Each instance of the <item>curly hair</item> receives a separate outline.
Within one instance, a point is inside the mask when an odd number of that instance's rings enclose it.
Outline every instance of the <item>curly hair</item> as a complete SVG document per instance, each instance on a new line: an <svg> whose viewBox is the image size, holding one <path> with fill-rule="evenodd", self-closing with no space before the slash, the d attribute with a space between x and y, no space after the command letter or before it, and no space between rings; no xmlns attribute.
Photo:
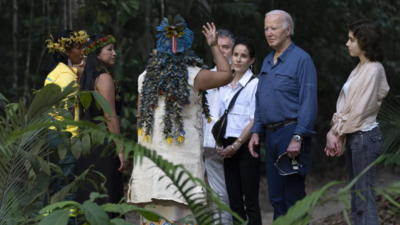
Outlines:
<svg viewBox="0 0 400 225"><path fill-rule="evenodd" d="M364 52L365 50L365 57L372 61L376 61L381 62L384 58L384 49L383 36L380 28L374 21L367 19L360 19L352 23L348 24L348 29L353 32L354 37L357 39L359 45Z"/></svg>

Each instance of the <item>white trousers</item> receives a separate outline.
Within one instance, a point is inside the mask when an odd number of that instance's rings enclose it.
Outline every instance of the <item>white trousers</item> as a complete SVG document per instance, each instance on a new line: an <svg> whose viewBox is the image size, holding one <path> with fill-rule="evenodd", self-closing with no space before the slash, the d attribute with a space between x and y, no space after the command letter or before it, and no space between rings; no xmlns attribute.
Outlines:
<svg viewBox="0 0 400 225"><path fill-rule="evenodd" d="M218 155L215 148L204 147L205 168L206 170L208 182L211 188L216 192L217 192L222 202L229 206L229 200L227 192L226 187L224 172L223 160ZM223 225L232 225L232 216L224 210L221 214L221 220ZM218 212L216 209L215 219L219 218Z"/></svg>

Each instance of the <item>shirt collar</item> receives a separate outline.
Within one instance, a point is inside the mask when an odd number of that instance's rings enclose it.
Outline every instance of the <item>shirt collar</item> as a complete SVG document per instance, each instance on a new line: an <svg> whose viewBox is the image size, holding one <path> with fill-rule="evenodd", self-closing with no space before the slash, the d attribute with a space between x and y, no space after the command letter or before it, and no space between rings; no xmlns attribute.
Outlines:
<svg viewBox="0 0 400 225"><path fill-rule="evenodd" d="M280 59L283 63L285 61L295 47L295 45L293 41L291 43L285 50L278 58L279 61ZM273 58L276 51L275 48L269 55L267 60L268 60L269 63L273 65Z"/></svg>
<svg viewBox="0 0 400 225"><path fill-rule="evenodd" d="M244 76L237 82L240 83L242 87L244 87L253 75L253 73L249 68L246 73L245 72Z"/></svg>
<svg viewBox="0 0 400 225"><path fill-rule="evenodd" d="M285 50L278 58L283 62L285 61L295 47L295 45L292 41L291 43Z"/></svg>

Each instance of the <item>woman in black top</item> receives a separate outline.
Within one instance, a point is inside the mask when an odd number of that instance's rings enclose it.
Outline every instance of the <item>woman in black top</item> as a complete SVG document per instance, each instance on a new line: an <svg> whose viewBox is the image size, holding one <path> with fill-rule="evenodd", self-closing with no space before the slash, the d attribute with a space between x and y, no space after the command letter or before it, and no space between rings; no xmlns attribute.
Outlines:
<svg viewBox="0 0 400 225"><path fill-rule="evenodd" d="M80 80L81 91L97 91L105 98L112 109L113 113L112 117L101 109L99 110L96 106L94 98L89 108L85 109L81 104L81 116L85 120L93 122L97 124L105 120L109 131L116 134L120 134L120 126L119 117L122 111L122 95L118 86L118 81L114 81L107 68L115 64L116 56L114 49L115 38L110 35L97 34L91 37L88 44L83 53L87 56L86 64ZM100 172L106 177L106 182L105 187L107 191L108 198L103 198L97 199L97 204L112 203L118 203L123 197L123 183L121 171L124 169L123 148L118 149L118 156L115 152L118 142L114 140L114 143L109 143L106 141L101 145L92 148L90 154L79 158L77 167L78 175L82 173L92 165L95 166L91 169ZM88 186L78 190L78 202L82 203L88 199L91 192L97 191L93 186L89 185ZM119 214L110 214L110 217L115 217Z"/></svg>

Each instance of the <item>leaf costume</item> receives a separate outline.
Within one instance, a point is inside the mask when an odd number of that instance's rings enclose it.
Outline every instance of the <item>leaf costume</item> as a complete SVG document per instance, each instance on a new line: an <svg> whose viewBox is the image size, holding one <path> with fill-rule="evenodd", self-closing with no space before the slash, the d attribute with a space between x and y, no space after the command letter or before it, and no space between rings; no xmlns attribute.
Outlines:
<svg viewBox="0 0 400 225"><path fill-rule="evenodd" d="M144 134L143 140L149 141L154 128L154 111L158 106L158 99L161 94L165 97L165 113L163 121L164 126L163 131L166 141L171 144L174 138L179 142L183 142L185 138L184 124L182 118L182 112L183 108L192 103L189 100L190 90L188 87L188 66L197 66L203 68L208 68L198 56L190 50L193 40L193 32L188 29L184 20L179 14L173 18L170 16L163 21L156 29L160 32L156 37L158 38L157 49L152 52L146 68L146 76L143 83L143 88L141 94L141 101L138 132L139 136ZM203 112L207 118L210 118L209 111L205 96L206 91L202 91L203 96L202 100Z"/></svg>
<svg viewBox="0 0 400 225"><path fill-rule="evenodd" d="M158 29L161 33L157 35L157 49L152 52L145 71L138 78L138 90L141 96L140 103L140 115L138 119L139 128L138 132L139 138L138 143L148 149L153 150L164 159L175 164L184 166L196 179L204 180L204 167L202 151L203 137L203 114L209 115L208 108L204 98L205 92L197 92L194 88L194 79L205 66L202 60L190 49L193 39L193 33L186 26L183 19L178 14L175 18L169 17L162 22ZM155 203L152 209L167 217L170 221L175 221L191 213L186 201L168 178L161 179L166 174L151 161L145 157L140 165L135 163L130 181L127 199L128 203L139 204ZM190 193L200 198L205 198L203 187L188 183L186 187L192 187ZM182 182L187 178L182 177Z"/></svg>

